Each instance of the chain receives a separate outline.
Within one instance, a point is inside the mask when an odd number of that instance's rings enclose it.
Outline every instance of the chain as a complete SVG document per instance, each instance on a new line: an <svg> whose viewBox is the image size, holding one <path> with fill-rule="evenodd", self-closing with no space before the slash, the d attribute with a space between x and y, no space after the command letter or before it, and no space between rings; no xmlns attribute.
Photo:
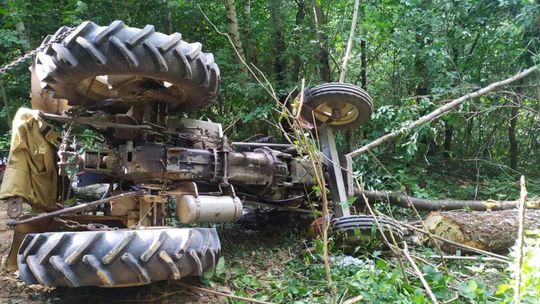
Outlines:
<svg viewBox="0 0 540 304"><path fill-rule="evenodd" d="M0 68L0 75L2 75L6 73L10 70L17 66L38 53L44 50L49 46L65 38L74 31L75 28L72 28L63 33L58 35L57 37L46 43L41 45L35 49L20 57L16 59L10 63Z"/></svg>
<svg viewBox="0 0 540 304"><path fill-rule="evenodd" d="M65 227L73 229L78 228L82 228L91 231L113 231L118 230L118 227L110 227L104 224L95 223L83 224L73 220L66 220L56 217L58 218L54 218L55 221L62 223Z"/></svg>

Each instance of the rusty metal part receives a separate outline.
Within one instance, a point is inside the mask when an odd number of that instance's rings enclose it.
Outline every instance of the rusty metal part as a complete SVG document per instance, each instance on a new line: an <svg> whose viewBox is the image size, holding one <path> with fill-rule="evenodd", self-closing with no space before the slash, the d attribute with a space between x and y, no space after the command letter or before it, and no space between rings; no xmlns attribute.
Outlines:
<svg viewBox="0 0 540 304"><path fill-rule="evenodd" d="M25 224L42 221L66 214L71 214L85 211L92 207L98 206L109 202L116 199L134 196L141 195L145 193L142 189L138 191L130 192L91 202L78 205L47 213L40 214L34 217L26 219L15 221L8 221L7 225L11 226Z"/></svg>
<svg viewBox="0 0 540 304"><path fill-rule="evenodd" d="M62 222L56 221L54 217L51 219L47 219L42 221L19 224L15 226L10 252L8 256L8 269L12 271L17 271L17 253L22 242L26 235L32 233L41 233L45 232L58 231L64 228L65 226ZM85 215L74 215L62 216L61 219L70 222L72 221L81 224L76 228L70 228L79 231L88 229L88 225L92 223L95 225L105 225L111 227L126 227L122 218L113 216L93 215Z"/></svg>
<svg viewBox="0 0 540 304"><path fill-rule="evenodd" d="M165 216L165 197L157 195L143 195L138 197L139 199L139 209L138 222L134 225L128 227L151 226L162 226L166 223L164 222Z"/></svg>
<svg viewBox="0 0 540 304"><path fill-rule="evenodd" d="M270 143L266 143L246 142L233 142L232 141L231 146L242 147L260 147L279 148L294 148L295 146L291 144Z"/></svg>
<svg viewBox="0 0 540 304"><path fill-rule="evenodd" d="M26 201L21 197L12 197L14 198L9 198L7 201L7 214L10 218L14 219L19 217L22 213L22 204Z"/></svg>
<svg viewBox="0 0 540 304"><path fill-rule="evenodd" d="M284 186L287 181L311 181L305 178L307 172L303 170L294 171L302 175L297 178L290 176L289 167L293 167L290 163L302 161L296 160L289 154L267 148L259 148L251 152L238 152L213 149L196 149L181 147L168 147L162 144L149 144L133 147L131 141L123 145L119 145L115 152L109 149L101 151L87 151L84 156L84 172L97 172L114 176L120 176L125 179L137 182L142 182L151 180L158 181L165 179L176 181L201 181L217 183L225 181L235 184L261 186L263 191L268 191L272 188Z"/></svg>
<svg viewBox="0 0 540 304"><path fill-rule="evenodd" d="M118 230L118 227L109 227L108 225L99 223L91 223L83 224L77 221L68 219L63 219L59 217L55 218L54 219L54 220L61 223L66 227L72 229L82 229L90 231L101 231Z"/></svg>
<svg viewBox="0 0 540 304"><path fill-rule="evenodd" d="M67 151L68 147L68 142L72 132L73 128L73 120L67 129L67 131L63 132L62 139L57 152L58 160L57 164L58 168L58 176L67 176L67 167L69 164L69 156L73 156L78 159L78 154L71 151ZM76 146L76 143L73 143L73 146Z"/></svg>
<svg viewBox="0 0 540 304"><path fill-rule="evenodd" d="M55 114L61 114L72 107L68 105L68 101L65 99L56 99L51 96L50 92L46 91L41 88L41 83L38 78L36 74L35 67L35 63L30 67L31 77L31 108L35 110L39 110L46 113Z"/></svg>
<svg viewBox="0 0 540 304"><path fill-rule="evenodd" d="M120 127L114 128L113 137L119 140L132 140L136 138L140 133L139 129L126 128ZM114 123L125 127L126 125L138 126L138 122L132 116L124 114L118 114L114 116Z"/></svg>
<svg viewBox="0 0 540 304"><path fill-rule="evenodd" d="M326 126L319 127L319 133L322 151L324 155L324 162L327 167L329 174L329 180L328 182L332 199L334 206L334 214L338 217L349 216L350 214L349 206L347 204L347 194L340 164L339 156L337 151L334 132L330 127Z"/></svg>
<svg viewBox="0 0 540 304"><path fill-rule="evenodd" d="M109 128L131 130L135 131L138 130L149 130L153 127L146 125L136 125L123 123L119 123L109 120L115 120L115 115L107 118L91 117L74 117L59 115L51 114L42 112L40 114L43 118L65 123L71 122L83 125L89 125L98 128Z"/></svg>
<svg viewBox="0 0 540 304"><path fill-rule="evenodd" d="M298 213L309 214L313 214L315 213L311 210L300 208L289 207L285 206L281 206L273 204L269 204L250 200L246 200L245 199L244 204L249 206L256 207L266 208L280 210Z"/></svg>
<svg viewBox="0 0 540 304"><path fill-rule="evenodd" d="M123 197L110 201L110 215L120 217L124 220L126 227L139 227L162 226L165 224L165 208L166 194L161 195L143 195L127 197Z"/></svg>

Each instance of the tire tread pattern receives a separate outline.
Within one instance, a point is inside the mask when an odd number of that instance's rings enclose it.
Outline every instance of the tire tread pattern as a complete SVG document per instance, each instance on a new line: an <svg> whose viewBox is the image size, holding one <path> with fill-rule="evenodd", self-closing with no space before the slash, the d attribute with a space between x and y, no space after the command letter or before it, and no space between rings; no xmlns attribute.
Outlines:
<svg viewBox="0 0 540 304"><path fill-rule="evenodd" d="M102 231L66 232L53 232L27 235L19 249L18 262L20 277L26 284L38 284L50 286L104 286L109 287L120 286L139 285L161 280L178 279L188 276L200 276L209 271L213 271L220 253L220 243L215 228L161 228L159 229Z"/></svg>
<svg viewBox="0 0 540 304"><path fill-rule="evenodd" d="M106 94L90 85L82 89L79 85L84 80L101 75L132 75L171 83L173 89L164 86L162 92L169 96L164 101L173 98L181 101L173 106L170 111L192 111L208 105L216 99L219 87L219 69L212 54L202 52L202 44L198 42L190 43L183 41L181 33L164 34L155 31L154 26L148 25L141 29L126 26L123 22L117 20L106 26L101 26L89 21L83 22L67 37L38 54L36 62L36 69L42 88L51 91L55 98L67 99L71 105L91 106L97 102L110 98L122 99L127 96L117 96L117 94L125 94L123 90L106 89ZM132 92L129 98L145 98L140 93ZM70 29L65 27L56 33ZM126 100L126 108L131 103ZM50 40L52 36L45 39Z"/></svg>

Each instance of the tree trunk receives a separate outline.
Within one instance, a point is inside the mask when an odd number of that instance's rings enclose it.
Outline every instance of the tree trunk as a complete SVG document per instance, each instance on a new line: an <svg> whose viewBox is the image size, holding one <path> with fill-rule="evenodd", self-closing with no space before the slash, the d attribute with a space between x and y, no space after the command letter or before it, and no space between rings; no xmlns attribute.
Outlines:
<svg viewBox="0 0 540 304"><path fill-rule="evenodd" d="M495 252L503 252L515 244L518 234L518 210L505 210L494 212L481 212L477 211L467 212L450 211L444 212L433 212L426 218L425 223L426 227L434 234L449 240L483 250ZM528 210L525 214L525 229L536 229L540 228L540 210ZM455 252L457 248L447 243L441 242L440 244L442 249L449 252Z"/></svg>
<svg viewBox="0 0 540 304"><path fill-rule="evenodd" d="M243 65L242 61L246 60L241 41L239 31L238 21L235 6L234 0L225 0L225 4L227 17L227 29L236 50L236 56L238 63Z"/></svg>
<svg viewBox="0 0 540 304"><path fill-rule="evenodd" d="M318 5L316 0L312 0L312 4L314 13L315 23L315 27L317 32L317 36L319 43L319 73L321 80L327 82L331 82L331 77L329 61L328 40L326 33L325 34L324 29L325 19L321 7Z"/></svg>
<svg viewBox="0 0 540 304"><path fill-rule="evenodd" d="M346 51L342 60L342 64L339 82L345 82L346 76L348 69L348 64L350 56L352 49L354 39L359 7L360 5L360 0L355 0L353 11L353 15L351 24L351 28L347 45ZM351 151L352 146L353 130L345 130L345 143L347 151Z"/></svg>
<svg viewBox="0 0 540 304"><path fill-rule="evenodd" d="M18 34L19 38L22 48L23 53L25 53L31 50L31 46L30 41L26 33L25 25L24 25L23 21L19 21L16 25L16 30Z"/></svg>
<svg viewBox="0 0 540 304"><path fill-rule="evenodd" d="M513 170L517 170L518 166L518 142L516 136L516 127L519 109L521 105L522 94L522 90L519 85L514 95L514 103L510 115L508 131L509 147L509 152L510 166Z"/></svg>
<svg viewBox="0 0 540 304"><path fill-rule="evenodd" d="M491 210L492 211L513 209L518 207L518 201L500 201L488 200L484 201L472 200L456 200L450 199L438 200L422 199L408 196L402 193L383 191L362 191L355 189L354 195L358 198L357 203L361 205L361 204L365 203L363 199L362 193L365 195L369 202L385 202L403 208L411 208L411 204L416 209L422 211L436 211L441 210L445 211L450 210L465 209L481 211ZM540 208L540 199L532 199L527 202L527 208L538 209Z"/></svg>
<svg viewBox="0 0 540 304"><path fill-rule="evenodd" d="M6 123L8 126L10 130L11 128L12 119L11 116L9 106L9 102L8 102L6 93L2 78L1 80L0 78L0 94L2 98L7 120Z"/></svg>
<svg viewBox="0 0 540 304"><path fill-rule="evenodd" d="M251 32L251 25L250 27L251 19L251 0L245 0L243 7L243 17L242 30L245 44L244 45L245 56L248 62L253 62L255 65L255 58L253 55L253 50Z"/></svg>
<svg viewBox="0 0 540 304"><path fill-rule="evenodd" d="M286 45L285 43L283 23L282 8L282 0L269 0L269 8L271 19L271 23L273 35L273 48L272 52L274 60L273 67L276 81L277 81L278 90L284 88L286 84L286 78L287 66L285 58Z"/></svg>
<svg viewBox="0 0 540 304"><path fill-rule="evenodd" d="M305 0L297 0L297 10L295 20L295 25L296 27L294 31L294 38L296 46L293 59L293 63L292 80L296 83L298 82L302 64L300 53L303 51L300 46L301 30L302 25L305 15Z"/></svg>
<svg viewBox="0 0 540 304"><path fill-rule="evenodd" d="M444 147L443 145L444 150L443 154L446 159L450 158L451 154L452 141L453 137L453 128L448 122L448 120L445 121L444 140Z"/></svg>
<svg viewBox="0 0 540 304"><path fill-rule="evenodd" d="M366 43L365 39L362 39L360 44L361 50L361 68L360 75L361 85L362 89L367 90L367 78L366 74L367 66Z"/></svg>

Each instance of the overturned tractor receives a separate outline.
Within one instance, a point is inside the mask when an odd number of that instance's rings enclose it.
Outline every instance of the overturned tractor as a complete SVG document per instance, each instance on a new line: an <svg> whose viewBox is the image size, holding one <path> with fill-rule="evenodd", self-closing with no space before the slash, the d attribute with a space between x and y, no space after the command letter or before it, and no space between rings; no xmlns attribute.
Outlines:
<svg viewBox="0 0 540 304"><path fill-rule="evenodd" d="M314 181L311 163L298 152L294 145L265 140L254 142L231 142L224 136L221 124L185 118L181 114L210 105L217 98L219 85L219 69L212 54L202 52L201 43L186 43L179 33L168 35L156 32L151 24L141 29L125 26L120 20L101 27L88 21L75 28L63 27L43 42L32 66L32 110L22 108L15 117L12 144L0 198L6 201L15 232L9 259L11 268L18 269L23 282L54 286L127 286L200 275L215 268L220 252L220 242L215 228L193 228L192 224L237 222L246 208L272 208L294 210L319 199L312 189ZM371 216L351 215L344 203L352 188L345 185L332 131L353 128L367 122L374 107L368 94L356 86L340 83L330 83L306 89L303 116L319 128L333 208L333 226L342 231L364 230L370 232L373 224ZM75 167L78 187L107 183L108 188L98 201L73 204L73 192L67 175ZM82 125L103 135L107 141L83 152L70 134L75 125ZM34 212L32 216L22 216L23 204L29 204ZM381 220L382 227L399 232L392 223ZM175 219L191 228L175 228ZM63 126L66 131L59 136L54 126Z"/></svg>

